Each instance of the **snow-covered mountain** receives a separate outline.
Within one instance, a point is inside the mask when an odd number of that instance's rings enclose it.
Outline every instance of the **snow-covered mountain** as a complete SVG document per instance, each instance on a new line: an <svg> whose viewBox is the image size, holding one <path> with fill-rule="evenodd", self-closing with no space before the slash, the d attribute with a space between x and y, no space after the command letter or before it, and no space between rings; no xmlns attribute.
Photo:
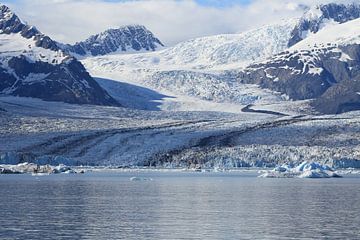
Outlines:
<svg viewBox="0 0 360 240"><path fill-rule="evenodd" d="M34 27L23 23L6 5L0 5L0 93L11 95L40 98L49 101L62 101L72 103L90 104L111 105L117 105L117 102L100 87L97 83L88 73L81 63L71 56L62 51L53 40L40 32Z"/></svg>
<svg viewBox="0 0 360 240"><path fill-rule="evenodd" d="M115 79L137 84L169 94L190 96L205 100L239 104L254 103L261 99L271 99L279 102L278 93L286 94L285 98L289 97L295 100L300 100L320 97L331 85L333 77L340 81L344 78L334 75L333 67L328 66L329 70L321 70L327 57L333 57L339 59L339 65L345 56L338 56L336 45L346 46L356 42L358 28L356 24L359 11L358 5L329 4L314 7L305 12L303 17L286 20L242 33L212 36L193 39L163 50L144 54L130 54L126 55L114 54L81 60L94 76ZM288 45L297 29L304 29L308 20L317 28L301 35L306 39L299 42L289 50ZM275 91L270 94L254 88L249 92L249 87L244 87L243 83L254 84ZM340 109L330 103L328 108L321 107L321 111L334 113L344 111L348 108ZM309 54L317 59L315 64L302 64ZM289 68L295 68L297 74L290 74ZM239 69L245 69L239 76L235 77ZM322 52L322 55L314 55L313 51ZM328 51L327 47L334 47L334 51ZM350 53L354 55L353 50L347 49ZM241 82L234 81L237 77ZM229 70L224 75L223 70ZM307 70L303 70L305 65ZM310 79L307 74L311 75ZM352 69L356 69L353 65Z"/></svg>
<svg viewBox="0 0 360 240"><path fill-rule="evenodd" d="M291 46L319 31L322 27L346 22L358 18L360 13L360 5L354 4L347 5L334 3L315 6L305 12L301 18L295 18L287 20L283 20L277 23L267 25L237 34L224 34L197 38L186 41L160 51L146 54L118 55L109 59L114 65L120 64L125 68L169 69L194 70L218 70L244 67L257 61L261 61L285 50ZM91 54L95 56L101 54ZM103 56L100 61L104 61Z"/></svg>
<svg viewBox="0 0 360 240"><path fill-rule="evenodd" d="M356 19L360 17L360 4L344 4L331 3L327 4L319 5L313 7L305 13L291 33L291 37L288 43L289 48L302 40L306 38L310 35L316 33L324 27L329 24L339 24L344 23L348 21Z"/></svg>
<svg viewBox="0 0 360 240"><path fill-rule="evenodd" d="M188 97L218 103L249 104L266 99L277 102L283 98L279 94L261 90L258 87L235 83L233 77L222 73L218 75L217 70L231 69L246 66L256 60L263 59L281 51L286 48L291 31L297 22L292 19L281 23L269 25L253 30L239 34L232 34L212 36L190 40L162 50L148 53L130 54L115 54L93 57L88 57L81 60L92 75L97 77L117 80L153 89L169 96Z"/></svg>
<svg viewBox="0 0 360 240"><path fill-rule="evenodd" d="M291 98L295 100L310 99L315 99L313 105L318 111L326 113L338 113L360 109L360 19L356 19L342 24L330 25L323 28L317 33L303 40L288 50L260 63L251 65L239 74L239 80L244 83L258 84L262 87L267 88L287 94Z"/></svg>
<svg viewBox="0 0 360 240"><path fill-rule="evenodd" d="M100 56L97 58L89 58L89 61L102 63L108 58L109 66L121 66L121 68L134 69L144 68L151 69L161 69L172 70L170 69L193 70L226 69L245 66L257 60L262 60L284 50L287 46L291 31L297 23L297 19L292 19L280 23L268 25L263 27L238 34L225 34L198 38L186 41L160 51L147 53L131 54L112 54L108 56Z"/></svg>
<svg viewBox="0 0 360 240"><path fill-rule="evenodd" d="M68 51L74 54L82 56L95 56L104 55L117 52L120 53L124 53L144 51L154 51L158 48L164 46L160 40L154 36L154 34L145 27L140 25L130 25L114 29L110 29L98 34L91 36L87 39L85 41L79 42L74 45L69 45L61 46Z"/></svg>

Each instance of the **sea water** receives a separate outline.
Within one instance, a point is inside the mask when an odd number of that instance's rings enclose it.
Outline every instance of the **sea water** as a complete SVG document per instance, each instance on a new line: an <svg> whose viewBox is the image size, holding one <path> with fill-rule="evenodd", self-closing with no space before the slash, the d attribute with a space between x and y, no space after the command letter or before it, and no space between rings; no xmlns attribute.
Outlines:
<svg viewBox="0 0 360 240"><path fill-rule="evenodd" d="M31 176L27 175L0 175L0 239L92 239L96 240L121 239L321 239L360 239L360 176L349 176L339 179L271 179L257 178L256 172L206 173L160 172L113 172L109 171L72 175Z"/></svg>

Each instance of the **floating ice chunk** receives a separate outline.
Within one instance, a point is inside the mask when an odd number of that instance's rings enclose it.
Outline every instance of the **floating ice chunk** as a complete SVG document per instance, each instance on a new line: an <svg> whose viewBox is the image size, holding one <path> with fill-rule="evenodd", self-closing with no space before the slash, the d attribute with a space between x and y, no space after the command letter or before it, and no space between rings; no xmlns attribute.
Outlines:
<svg viewBox="0 0 360 240"><path fill-rule="evenodd" d="M342 176L336 172L328 171L327 170L327 174L331 177L336 178L342 178Z"/></svg>
<svg viewBox="0 0 360 240"><path fill-rule="evenodd" d="M131 177L130 180L131 181L153 181L153 179L151 178L135 177Z"/></svg>
<svg viewBox="0 0 360 240"><path fill-rule="evenodd" d="M30 175L35 176L47 176L51 174L49 173L33 173Z"/></svg>
<svg viewBox="0 0 360 240"><path fill-rule="evenodd" d="M293 178L298 176L295 173L289 172L270 171L264 173L257 177L262 178Z"/></svg>
<svg viewBox="0 0 360 240"><path fill-rule="evenodd" d="M327 165L322 165L316 162L309 162L305 161L295 168L295 171L300 172L302 172L308 170L313 170L317 169L331 171L335 171L332 168Z"/></svg>
<svg viewBox="0 0 360 240"><path fill-rule="evenodd" d="M295 178L293 177L302 178L323 178L342 177L334 171L335 170L330 167L316 162L306 162L306 161L293 168L288 167L290 166L285 165L279 166L270 171L268 171L259 176L259 177L266 178Z"/></svg>
<svg viewBox="0 0 360 240"><path fill-rule="evenodd" d="M61 164L53 168L52 174L53 173L57 174L60 173L64 173L68 174L71 173L77 173L69 167L65 165Z"/></svg>
<svg viewBox="0 0 360 240"><path fill-rule="evenodd" d="M302 178L330 178L331 176L324 171L318 170L306 170L297 177Z"/></svg>

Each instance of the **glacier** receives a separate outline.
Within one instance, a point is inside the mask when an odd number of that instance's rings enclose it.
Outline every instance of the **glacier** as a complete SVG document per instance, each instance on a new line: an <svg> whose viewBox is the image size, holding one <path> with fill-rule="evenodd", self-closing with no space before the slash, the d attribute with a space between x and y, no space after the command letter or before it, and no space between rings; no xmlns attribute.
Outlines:
<svg viewBox="0 0 360 240"><path fill-rule="evenodd" d="M347 43L358 44L358 19L348 19L343 23L324 18L320 13L310 17L322 26L315 32L306 32L302 41L288 48L288 43L293 29L298 26L299 19L292 19L269 25L243 33L212 36L194 39L172 46L144 53L125 54L118 51L105 54L78 56L85 68L81 68L83 72L89 71L98 85L121 106L82 105L48 101L27 97L0 95L0 164L16 165L25 163L56 166L60 164L75 166L83 165L121 167L195 169L276 168L276 173L288 173L290 168L307 163L306 171L298 169L297 175L304 177L326 176L325 164L335 169L346 168L360 168L360 111L344 112L337 114L320 114L313 107L311 98L292 98L291 94L264 88L259 84L239 81L243 69L256 72L261 70L262 83L267 78L271 84L280 84L284 79L266 64L282 63L292 59L297 63L296 68L284 63L279 69L293 75L300 75L312 82L323 73L321 56L330 56L339 65L352 67L352 73L358 70L351 64L355 57L337 45ZM19 35L3 35L3 45L14 49L16 54L24 55L31 62L43 62L56 64L65 60L60 52L41 49L43 57L35 45L27 45L35 39L26 39L23 46ZM24 83L42 83L48 76L43 72L27 74ZM333 42L333 46L328 45L329 34ZM30 46L34 54L28 48L25 53L20 50ZM334 83L322 81L320 86ZM321 55L330 48L330 55ZM6 49L0 49L1 54L6 55ZM354 89L357 98L360 90ZM301 86L293 89L302 91ZM100 40L105 37L99 34ZM85 90L87 85L82 81Z"/></svg>
<svg viewBox="0 0 360 240"><path fill-rule="evenodd" d="M0 115L0 156L1 164L18 164L24 162L56 165L62 163L69 165L121 166L126 167L135 166L163 168L186 168L198 165L207 168L232 169L242 167L271 167L288 162L299 164L304 161L314 161L337 168L360 168L360 150L359 146L360 116L358 111L338 115L318 116L302 115L298 112L300 108L296 105L291 109L288 104L277 106L277 110L287 114L287 116L253 112L226 113L201 111L202 112L149 111L112 107L78 105L54 102L46 102L36 99L2 96L0 100L0 108L7 110Z"/></svg>

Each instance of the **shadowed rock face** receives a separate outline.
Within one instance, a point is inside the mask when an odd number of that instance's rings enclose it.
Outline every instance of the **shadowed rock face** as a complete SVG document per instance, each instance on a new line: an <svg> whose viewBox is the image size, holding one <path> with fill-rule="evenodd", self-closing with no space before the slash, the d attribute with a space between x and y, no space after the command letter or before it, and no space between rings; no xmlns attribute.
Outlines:
<svg viewBox="0 0 360 240"><path fill-rule="evenodd" d="M62 47L69 52L84 56L85 55L89 54L93 56L105 55L111 53L119 51L125 52L130 50L135 51L155 51L158 47L163 45L159 39L154 36L152 32L151 32L143 26L139 25L132 25L114 29L110 29L106 31L96 35L91 36L86 40L82 42L77 43L74 45L66 45Z"/></svg>
<svg viewBox="0 0 360 240"><path fill-rule="evenodd" d="M355 44L351 45L336 47L326 47L322 49L297 51L291 53L287 52L281 53L266 62L250 66L239 74L238 79L243 83L259 84L262 88L268 88L288 95L291 99L295 100L314 99L312 104L315 109L323 113L340 113L353 110L358 110L360 105L360 45ZM343 59L343 53L350 57L347 61Z"/></svg>
<svg viewBox="0 0 360 240"><path fill-rule="evenodd" d="M301 18L299 22L291 33L291 37L288 44L288 48L292 46L304 39L303 33L308 32L317 33L321 28L326 21L332 20L339 23L344 23L356 19L360 17L360 4L354 4L346 5L342 4L330 3L331 4L320 5L315 8L309 11L314 11L319 13L319 16L315 17L309 17L305 14L304 18Z"/></svg>
<svg viewBox="0 0 360 240"><path fill-rule="evenodd" d="M34 97L49 101L61 101L69 103L84 104L107 105L118 105L118 103L107 94L91 77L86 71L81 63L73 59L68 62L57 65L54 65L43 62L38 62L34 63L28 62L24 56L12 58L9 62L9 67L13 70L17 77L17 78L5 71L7 70L0 67L0 79L5 80L0 82L0 91L11 95L29 97ZM28 80L30 76L34 76L32 80Z"/></svg>
<svg viewBox="0 0 360 240"><path fill-rule="evenodd" d="M312 104L314 108L323 113L329 113L329 114L333 113L337 114L356 110L360 110L360 78L356 78L358 79L348 80L344 81L329 88L322 96L315 100Z"/></svg>
<svg viewBox="0 0 360 240"><path fill-rule="evenodd" d="M32 52L32 48L22 51L8 53L6 52L0 53L0 93L19 96L39 98L48 101L61 101L69 103L105 105L119 105L107 92L100 87L94 79L90 76L81 63L71 56L62 52L55 41L40 32L34 27L25 24L7 7L1 4L0 9L0 41L2 36L13 34L20 34L24 39L24 41L33 40L36 47L41 48L36 52ZM38 54L43 55L41 50L59 52L64 56L62 62L58 63L31 59L28 54L34 55Z"/></svg>

